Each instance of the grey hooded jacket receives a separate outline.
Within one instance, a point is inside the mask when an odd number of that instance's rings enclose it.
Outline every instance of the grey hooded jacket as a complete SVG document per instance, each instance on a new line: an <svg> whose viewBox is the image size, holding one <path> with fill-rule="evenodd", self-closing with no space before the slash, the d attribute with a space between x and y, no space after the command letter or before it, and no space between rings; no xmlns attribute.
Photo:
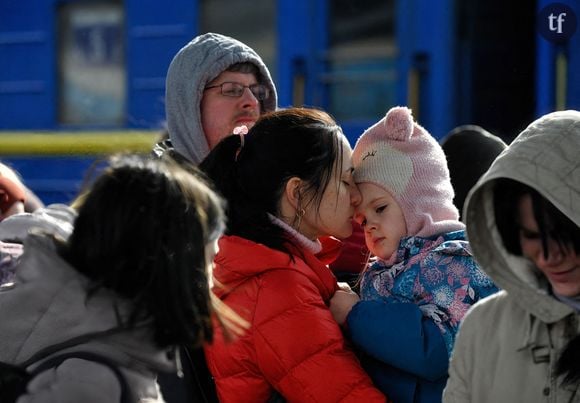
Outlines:
<svg viewBox="0 0 580 403"><path fill-rule="evenodd" d="M537 120L524 130L498 158L470 193L465 211L468 236L474 255L482 267L503 291L485 299L474 305L465 317L459 331L450 365L450 376L444 395L444 402L580 402L580 385L561 387L562 378L555 375L555 364L562 350L570 340L580 333L580 313L571 307L556 300L550 293L549 283L529 260L507 253L496 227L493 208L493 185L498 178L509 178L523 183L537 190L576 224L580 227L580 111L563 111L549 114Z"/></svg>
<svg viewBox="0 0 580 403"><path fill-rule="evenodd" d="M167 125L171 142L176 151L196 165L200 163L210 151L202 128L200 112L200 105L204 89L206 85L233 64L245 62L250 62L257 66L262 75L256 79L270 88L271 96L263 102L262 111L266 112L275 110L277 105L277 97L276 90L268 69L256 52L246 45L232 38L217 33L206 33L195 38L179 51L173 59L167 72L165 102Z"/></svg>
<svg viewBox="0 0 580 403"><path fill-rule="evenodd" d="M56 252L54 243L50 238L33 234L26 238L22 257L16 275L14 288L0 290L0 361L20 364L45 347L64 342L82 335L99 333L118 327L117 315L126 315L129 301L120 301L117 313L113 306L113 293L104 289L95 292L91 298L87 298L87 287L89 280L66 263ZM125 378L130 392L137 402L164 402L155 379L158 371L176 371L176 363L168 358L168 352L156 346L148 326L143 325L136 328L102 336L65 350L95 353L117 363ZM19 398L18 403L42 402L49 403L82 402L86 403L109 402L119 402L121 390L119 380L109 368L103 364L71 357L55 368L41 373L30 381L26 395Z"/></svg>

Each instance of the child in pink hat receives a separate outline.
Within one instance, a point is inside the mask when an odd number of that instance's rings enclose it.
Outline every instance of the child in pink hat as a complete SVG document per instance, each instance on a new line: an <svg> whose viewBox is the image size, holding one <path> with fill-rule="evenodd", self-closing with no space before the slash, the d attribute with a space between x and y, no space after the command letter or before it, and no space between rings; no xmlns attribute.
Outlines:
<svg viewBox="0 0 580 403"><path fill-rule="evenodd" d="M396 107L389 110L385 117L364 132L357 142L353 154L354 178L361 192L362 200L356 211L356 219L363 227L366 244L373 257L361 276L360 287L361 301L345 309L347 327L356 346L369 356L364 359L367 369L379 388L396 402L440 402L447 377L448 362L460 321L470 306L480 299L496 292L497 288L487 275L483 273L473 259L457 209L453 203L454 194L444 153L438 143L425 129L414 122L409 108Z"/></svg>

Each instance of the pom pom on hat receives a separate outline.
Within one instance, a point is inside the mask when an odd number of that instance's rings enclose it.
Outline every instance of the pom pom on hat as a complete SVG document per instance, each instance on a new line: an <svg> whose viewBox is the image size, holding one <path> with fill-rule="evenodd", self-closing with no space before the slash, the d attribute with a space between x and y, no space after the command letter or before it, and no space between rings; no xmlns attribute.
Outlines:
<svg viewBox="0 0 580 403"><path fill-rule="evenodd" d="M388 111L385 117L365 131L358 140L353 151L354 178L357 183L368 182L382 187L396 200L403 212L407 227L407 235L427 237L464 228L458 219L458 211L453 202L454 193L451 184L445 156L439 144L425 129L413 121L411 110L405 107L394 107Z"/></svg>

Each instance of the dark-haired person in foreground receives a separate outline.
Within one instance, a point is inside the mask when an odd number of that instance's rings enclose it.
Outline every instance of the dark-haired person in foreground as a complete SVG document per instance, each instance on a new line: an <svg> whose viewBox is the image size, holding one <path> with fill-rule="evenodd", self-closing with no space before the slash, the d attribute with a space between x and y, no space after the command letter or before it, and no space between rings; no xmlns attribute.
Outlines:
<svg viewBox="0 0 580 403"><path fill-rule="evenodd" d="M221 317L220 323L236 324L236 317L210 298L208 271L216 251L216 243L225 226L221 199L200 179L173 164L138 156L120 156L112 159L110 165L95 182L74 204L78 211L74 229L68 240L49 234L30 234L24 240L24 251L11 284L3 286L0 292L0 361L18 365L50 346L60 345L59 350L47 358L66 352L92 353L104 358L120 370L126 382L131 401L164 402L155 378L160 371L178 372L179 366L174 353L177 345L196 347L212 339L212 316ZM110 367L92 359L72 357L40 373L29 382L25 394L17 402L122 402L123 383ZM27 369L34 369L38 363L33 363Z"/></svg>

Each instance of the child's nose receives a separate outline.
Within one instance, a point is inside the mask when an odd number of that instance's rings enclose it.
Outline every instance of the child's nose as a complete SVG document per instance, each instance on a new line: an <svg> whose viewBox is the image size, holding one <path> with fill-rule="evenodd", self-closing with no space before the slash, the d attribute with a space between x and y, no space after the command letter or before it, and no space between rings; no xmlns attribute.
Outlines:
<svg viewBox="0 0 580 403"><path fill-rule="evenodd" d="M355 211L354 219L356 223L360 224L361 226L364 220L364 215L361 213Z"/></svg>

